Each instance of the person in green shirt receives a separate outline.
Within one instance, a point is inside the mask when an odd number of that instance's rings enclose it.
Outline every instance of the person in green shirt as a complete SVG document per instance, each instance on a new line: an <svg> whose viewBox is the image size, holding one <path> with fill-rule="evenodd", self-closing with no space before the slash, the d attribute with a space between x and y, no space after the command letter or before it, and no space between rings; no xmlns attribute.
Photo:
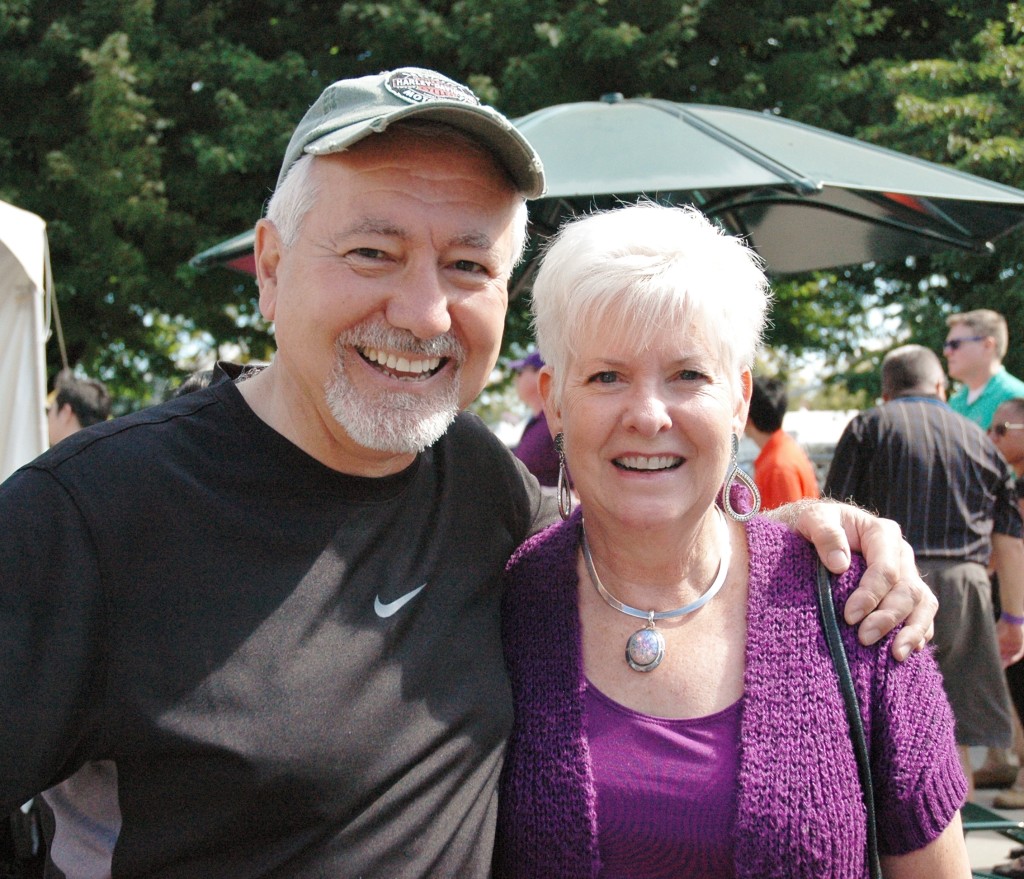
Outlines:
<svg viewBox="0 0 1024 879"><path fill-rule="evenodd" d="M988 430L997 407L1006 400L1024 396L1024 382L1008 373L1002 363L1008 348L1008 332L1006 320L1000 313L987 309L980 309L949 316L947 320L949 331L943 347L949 376L962 384L948 401L953 410L978 424L983 430Z"/></svg>
<svg viewBox="0 0 1024 879"><path fill-rule="evenodd" d="M1003 315L991 309L980 309L948 316L947 321L949 329L943 348L949 376L962 384L947 402L953 410L988 430L998 407L1005 401L1024 396L1024 382L1010 374L1001 363L1008 349L1008 327ZM1004 786L1015 782L1018 769L1009 762L1005 749L989 748L982 766L975 771L974 781L976 787ZM1018 740L1022 734L1016 730L1015 736Z"/></svg>

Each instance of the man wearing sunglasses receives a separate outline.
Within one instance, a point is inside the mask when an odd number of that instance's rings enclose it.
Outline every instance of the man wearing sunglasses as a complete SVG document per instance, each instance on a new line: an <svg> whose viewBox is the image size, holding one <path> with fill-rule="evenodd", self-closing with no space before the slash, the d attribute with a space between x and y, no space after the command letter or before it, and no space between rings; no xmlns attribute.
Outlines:
<svg viewBox="0 0 1024 879"><path fill-rule="evenodd" d="M1006 319L997 312L985 308L950 316L947 320L949 331L943 347L949 376L961 383L961 387L949 400L950 407L956 412L970 419L986 430L992 422L996 408L1005 400L1024 396L1024 382L1008 373L1002 363L1008 347L1008 333Z"/></svg>
<svg viewBox="0 0 1024 879"><path fill-rule="evenodd" d="M978 424L995 441L999 437L989 429L993 425L1019 422L1023 419L994 418L994 414L1005 401L1024 396L1024 383L1006 370L1002 362L1008 348L1008 331L1006 319L998 312L986 308L953 315L947 318L948 332L943 348L949 376L962 384L948 402L953 410ZM1018 773L1017 767L1010 763L1005 750L1000 748L988 748L983 764L975 771L974 782L979 787L1003 787L1010 784L1012 789L1000 795L1004 807L1024 807L1024 771ZM1006 673L1014 701L1024 707L1024 671L1015 663ZM1019 723L1015 723L1015 749L1024 759L1024 743ZM996 443L1005 456L1014 436L1007 443ZM1022 433L1011 429L1010 434ZM1014 696L1015 689L1021 692Z"/></svg>
<svg viewBox="0 0 1024 879"><path fill-rule="evenodd" d="M1015 398L1003 402L998 407L988 431L989 436L1015 473L1017 480L1017 501L1024 516L1024 398ZM1024 808L1024 733L1018 722L1015 726L1014 751L1018 756L1019 766L1014 766L1007 761L1005 753L987 756L986 763L990 771L981 777L992 776L993 782L1013 776L1013 781L1010 789L998 793L993 802L999 808ZM1024 661L1020 661L1006 668L1006 677L1017 718L1024 717ZM982 770L975 774L976 783Z"/></svg>
<svg viewBox="0 0 1024 879"><path fill-rule="evenodd" d="M1016 473L1019 488L1024 488L1024 396L1002 402L997 409L992 423L989 428L989 435Z"/></svg>

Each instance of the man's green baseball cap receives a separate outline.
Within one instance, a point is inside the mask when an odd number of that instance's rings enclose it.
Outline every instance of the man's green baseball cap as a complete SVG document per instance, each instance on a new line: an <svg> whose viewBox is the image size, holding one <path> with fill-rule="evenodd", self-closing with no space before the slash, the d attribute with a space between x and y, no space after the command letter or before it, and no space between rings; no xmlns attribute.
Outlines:
<svg viewBox="0 0 1024 879"><path fill-rule="evenodd" d="M327 87L306 113L291 137L278 179L279 186L293 165L303 154L324 155L339 152L370 135L380 133L396 121L413 117L445 123L463 131L490 151L505 168L521 193L530 199L541 196L545 189L542 162L532 146L507 118L493 108L482 104L472 90L434 71L418 68L402 68L374 75L338 81Z"/></svg>

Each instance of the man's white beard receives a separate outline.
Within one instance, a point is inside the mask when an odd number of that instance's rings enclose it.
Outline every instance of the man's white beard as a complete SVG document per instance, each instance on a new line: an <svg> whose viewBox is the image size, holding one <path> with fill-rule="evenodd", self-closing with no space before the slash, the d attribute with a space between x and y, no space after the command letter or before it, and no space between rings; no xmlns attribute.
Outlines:
<svg viewBox="0 0 1024 879"><path fill-rule="evenodd" d="M380 322L352 328L337 339L335 365L325 387L326 400L335 420L355 442L367 449L396 454L419 452L436 442L453 422L459 411L461 365L465 359L461 342L449 334L424 341ZM455 360L456 366L445 385L431 394L363 390L354 386L345 368L345 359L351 347L370 348L403 353L413 359L440 357Z"/></svg>

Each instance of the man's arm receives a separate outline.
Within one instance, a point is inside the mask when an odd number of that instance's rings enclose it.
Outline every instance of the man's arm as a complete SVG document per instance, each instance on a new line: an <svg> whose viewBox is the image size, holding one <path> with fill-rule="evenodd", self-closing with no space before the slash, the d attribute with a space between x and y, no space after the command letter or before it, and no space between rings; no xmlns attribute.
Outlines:
<svg viewBox="0 0 1024 879"><path fill-rule="evenodd" d="M98 573L89 536L74 506L59 485L45 473L25 469L0 486L0 542L11 550L0 555L0 718L0 812L17 807L73 769L80 760L79 749L87 749L94 740L96 705L101 701L107 670L102 640L105 618Z"/></svg>
<svg viewBox="0 0 1024 879"><path fill-rule="evenodd" d="M934 633L933 621L938 607L937 599L918 574L912 548L903 540L899 526L892 521L876 517L851 505L823 500L794 502L767 513L813 543L826 567L834 573L841 573L849 567L851 547L863 555L868 565L859 585L846 602L843 616L850 625L859 624L858 638L865 645L875 643L901 622L906 622L892 642L892 655L902 661L913 651L922 649Z"/></svg>
<svg viewBox="0 0 1024 879"><path fill-rule="evenodd" d="M999 590L1000 604L1003 612L996 626L1001 658L1005 667L1017 661L1024 653L1024 626L1007 619L1008 616L1024 619L1024 542L1019 538L995 532L992 536L992 561L999 578Z"/></svg>

